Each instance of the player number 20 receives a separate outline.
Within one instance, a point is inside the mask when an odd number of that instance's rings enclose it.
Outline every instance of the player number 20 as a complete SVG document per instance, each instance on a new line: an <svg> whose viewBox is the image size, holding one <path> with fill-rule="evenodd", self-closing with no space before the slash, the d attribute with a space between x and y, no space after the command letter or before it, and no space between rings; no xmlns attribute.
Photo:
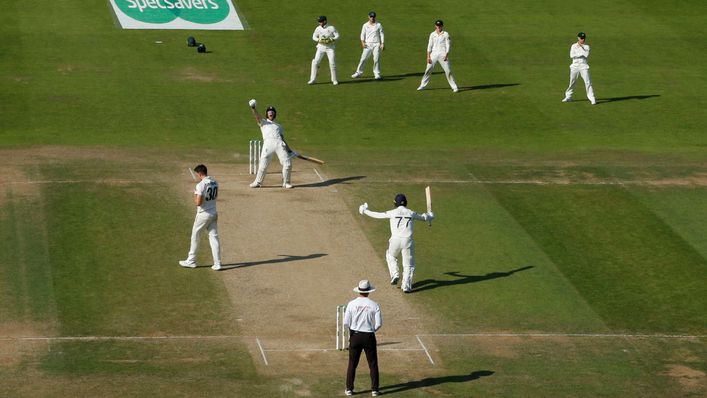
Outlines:
<svg viewBox="0 0 707 398"><path fill-rule="evenodd" d="M397 228L399 229L401 225L402 220L405 219L407 220L405 226L406 229L409 225L412 219L411 217L396 217L394 218L398 219Z"/></svg>

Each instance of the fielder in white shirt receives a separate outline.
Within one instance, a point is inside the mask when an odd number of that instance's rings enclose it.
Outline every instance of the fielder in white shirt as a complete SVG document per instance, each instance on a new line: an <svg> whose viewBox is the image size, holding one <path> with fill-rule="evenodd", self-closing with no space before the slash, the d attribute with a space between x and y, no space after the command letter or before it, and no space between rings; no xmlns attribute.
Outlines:
<svg viewBox="0 0 707 398"><path fill-rule="evenodd" d="M275 121L277 111L273 106L269 106L266 111L266 118L262 118L256 108L256 102L252 99L249 103L254 117L261 130L263 141L258 168L255 180L249 185L252 189L261 187L273 154L277 154L279 160L282 166L283 188L289 189L294 187L290 182L291 170L292 166L291 159L293 153L289 148L284 140L284 130L282 126Z"/></svg>
<svg viewBox="0 0 707 398"><path fill-rule="evenodd" d="M579 74L585 83L586 94L592 106L596 104L596 99L594 94L589 71L588 59L590 52L590 46L585 44L586 38L586 34L583 32L579 32L577 36L579 40L570 47L570 58L572 59L572 63L570 66L570 80L569 85L565 93L565 96L562 102L571 102L575 84Z"/></svg>
<svg viewBox="0 0 707 398"><path fill-rule="evenodd" d="M186 268L196 268L196 254L198 251L201 233L206 229L209 235L209 242L211 247L214 264L211 268L218 271L221 267L220 247L217 224L218 218L216 207L216 202L218 194L218 184L212 177L208 176L206 165L200 164L194 168L194 171L201 181L196 185L194 193L194 202L197 207L197 211L191 235L191 244L187 259L183 261L179 261L179 265Z"/></svg>
<svg viewBox="0 0 707 398"><path fill-rule="evenodd" d="M328 57L331 76L331 80L334 85L338 85L336 71L335 52L336 42L339 38L339 34L335 27L327 24L327 20L326 16L319 16L318 18L319 26L315 30L312 37L312 40L317 43L315 56L311 64L311 72L308 84L314 84L319 66L325 53Z"/></svg>
<svg viewBox="0 0 707 398"><path fill-rule="evenodd" d="M413 225L415 220L431 221L434 217L433 212L419 214L407 208L407 200L404 194L396 195L394 203L397 208L381 213L368 210L368 204L365 203L359 207L359 213L373 218L384 219L390 219L390 224L391 236L389 240L389 246L386 252L386 260L389 270L392 285L398 284L399 276L399 271L397 257L402 254L403 270L403 277L401 285L403 292L408 293L412 291L412 284L415 267L414 254Z"/></svg>
<svg viewBox="0 0 707 398"><path fill-rule="evenodd" d="M458 92L458 87L452 74L451 67L448 57L451 47L451 43L449 33L443 30L443 21L438 19L435 23L435 31L430 34L427 49L427 66L420 85L417 89L419 91L423 90L428 84L430 80L434 66L439 62L444 71L449 84L454 93Z"/></svg>
<svg viewBox="0 0 707 398"><path fill-rule="evenodd" d="M376 80L381 79L380 66L380 55L384 48L384 31L382 25L376 21L376 13L372 10L368 15L370 20L363 24L360 36L361 43L363 50L360 60L355 72L351 77L357 78L363 75L363 69L366 61L372 54L373 58L373 73Z"/></svg>

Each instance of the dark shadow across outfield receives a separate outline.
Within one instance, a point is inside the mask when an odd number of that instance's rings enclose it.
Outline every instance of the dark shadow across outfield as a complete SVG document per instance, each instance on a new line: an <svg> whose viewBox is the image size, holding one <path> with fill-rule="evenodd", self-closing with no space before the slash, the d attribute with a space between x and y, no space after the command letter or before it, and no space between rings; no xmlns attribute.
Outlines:
<svg viewBox="0 0 707 398"><path fill-rule="evenodd" d="M461 383L470 382L485 377L493 375L496 372L488 370L480 370L478 371L474 371L469 374L447 376L435 377L431 377L422 379L393 385L383 386L379 389L385 394L397 393L410 390L450 383Z"/></svg>
<svg viewBox="0 0 707 398"><path fill-rule="evenodd" d="M443 273L457 278L458 279L448 280L426 279L413 283L413 292L417 292L442 287L480 282L499 278L508 277L518 272L534 268L534 266L527 266L505 272L494 272L483 275L463 275L456 271Z"/></svg>
<svg viewBox="0 0 707 398"><path fill-rule="evenodd" d="M305 260L319 258L329 254L323 253L315 253L308 255L303 256L291 255L277 255L283 258L276 258L267 260L248 262L234 263L226 264L222 264L222 271L239 268L243 268L253 266L269 264L273 264Z"/></svg>
<svg viewBox="0 0 707 398"><path fill-rule="evenodd" d="M360 180L361 179L366 178L366 176L351 176L349 177L333 178L324 181L304 184L295 185L295 188L308 188L325 187L338 184L344 184L350 181Z"/></svg>
<svg viewBox="0 0 707 398"><path fill-rule="evenodd" d="M603 98L597 98L597 104L621 101L632 100L642 100L656 97L660 97L660 95L655 94L653 95L639 95L619 97Z"/></svg>

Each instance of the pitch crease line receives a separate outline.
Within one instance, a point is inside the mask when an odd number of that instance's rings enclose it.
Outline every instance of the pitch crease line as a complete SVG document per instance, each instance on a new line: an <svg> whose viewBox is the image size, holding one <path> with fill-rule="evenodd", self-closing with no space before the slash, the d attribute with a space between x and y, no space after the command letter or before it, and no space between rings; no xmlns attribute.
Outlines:
<svg viewBox="0 0 707 398"><path fill-rule="evenodd" d="M435 364L430 354L420 338L419 334L418 336L417 334L416 337L420 345L421 345L431 364L435 365Z"/></svg>
<svg viewBox="0 0 707 398"><path fill-rule="evenodd" d="M440 334L423 334L418 336L437 337L575 337L598 338L657 338L686 339L694 339L707 338L707 335L687 335L665 334L610 334L574 333L472 333L450 334L438 333Z"/></svg>
<svg viewBox="0 0 707 398"><path fill-rule="evenodd" d="M318 171L317 171L316 167L315 169L313 169L316 174L322 183L323 182L325 181Z"/></svg>
<svg viewBox="0 0 707 398"><path fill-rule="evenodd" d="M256 337L256 342L259 348L263 359L266 366L269 366L269 364L267 360L265 352L263 348L259 339L259 338Z"/></svg>

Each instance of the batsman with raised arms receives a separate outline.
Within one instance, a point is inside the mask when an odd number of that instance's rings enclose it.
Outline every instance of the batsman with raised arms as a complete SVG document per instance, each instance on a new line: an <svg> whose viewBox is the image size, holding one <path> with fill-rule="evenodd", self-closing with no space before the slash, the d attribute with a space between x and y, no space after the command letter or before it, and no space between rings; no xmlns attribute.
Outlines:
<svg viewBox="0 0 707 398"><path fill-rule="evenodd" d="M368 210L368 204L364 203L359 208L359 213L373 218L390 220L390 224L391 236L389 240L389 246L386 252L386 260L388 267L392 285L396 285L399 279L399 271L397 257L402 254L403 270L403 276L401 286L403 292L410 293L412 289L412 284L415 267L414 254L413 225L415 220L421 220L430 222L434 219L434 215L431 210L425 213L419 214L407 208L407 200L405 194L396 194L394 202L395 208L385 212L376 212Z"/></svg>
<svg viewBox="0 0 707 398"><path fill-rule="evenodd" d="M254 117L261 130L263 140L263 144L260 156L260 160L255 180L249 185L252 189L261 187L273 154L276 153L282 166L283 188L289 189L294 187L290 184L291 168L292 170L291 156L293 153L288 147L284 139L284 130L282 126L274 121L277 115L277 111L273 106L269 106L266 111L266 118L262 118L256 108L257 104L256 100L253 99L248 102Z"/></svg>

